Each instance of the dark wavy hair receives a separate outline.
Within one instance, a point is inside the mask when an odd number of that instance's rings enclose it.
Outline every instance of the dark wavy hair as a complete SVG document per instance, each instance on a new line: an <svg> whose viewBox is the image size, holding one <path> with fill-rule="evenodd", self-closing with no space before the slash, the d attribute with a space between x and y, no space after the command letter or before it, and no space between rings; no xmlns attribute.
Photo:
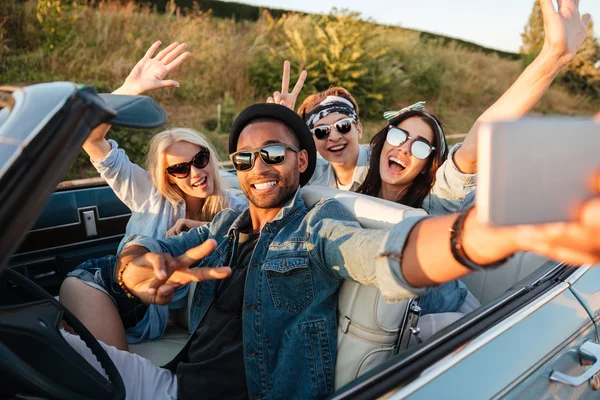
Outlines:
<svg viewBox="0 0 600 400"><path fill-rule="evenodd" d="M433 131L433 139L432 146L436 148L429 157L423 172L418 175L410 186L402 192L396 202L412 207L421 207L425 198L430 192L435 183L436 173L438 169L448 157L448 150L442 151L442 146L440 142L440 132L433 119L441 126L443 126L435 116L420 111L414 110L402 114L393 119L380 130L372 139L370 143L372 151L368 173L362 185L358 188L357 192L376 197L378 197L382 182L379 170L380 159L385 142L389 126L397 126L403 121L413 117L417 117L424 121Z"/></svg>

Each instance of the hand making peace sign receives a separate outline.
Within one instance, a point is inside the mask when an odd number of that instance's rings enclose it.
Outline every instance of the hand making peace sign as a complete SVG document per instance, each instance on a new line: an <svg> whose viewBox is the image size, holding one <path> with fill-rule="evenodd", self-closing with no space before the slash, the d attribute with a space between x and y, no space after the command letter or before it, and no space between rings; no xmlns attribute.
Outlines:
<svg viewBox="0 0 600 400"><path fill-rule="evenodd" d="M141 256L129 261L124 265L118 265L123 269L122 276L123 284L136 296L148 304L166 304L170 302L176 289L191 282L198 282L207 280L228 278L232 270L228 267L210 268L206 267L190 268L194 263L212 253L217 245L215 240L210 239L200 245L190 249L177 258L165 253L146 253Z"/></svg>
<svg viewBox="0 0 600 400"><path fill-rule="evenodd" d="M294 111L297 98L302 89L307 76L307 71L303 69L291 93L288 92L290 79L290 62L286 60L283 68L282 87L281 92L275 91L272 97L267 98L267 103L274 103L284 105Z"/></svg>

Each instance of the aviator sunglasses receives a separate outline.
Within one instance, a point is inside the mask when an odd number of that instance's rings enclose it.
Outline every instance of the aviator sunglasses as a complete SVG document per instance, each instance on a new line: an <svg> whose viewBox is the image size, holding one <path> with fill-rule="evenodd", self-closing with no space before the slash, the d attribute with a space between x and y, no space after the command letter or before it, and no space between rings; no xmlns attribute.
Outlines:
<svg viewBox="0 0 600 400"><path fill-rule="evenodd" d="M172 165L166 168L166 172L176 178L181 179L186 178L190 173L192 165L198 169L202 169L206 167L209 163L210 159L210 154L209 149L203 148L195 155L191 161Z"/></svg>
<svg viewBox="0 0 600 400"><path fill-rule="evenodd" d="M412 155L421 160L425 159L431 154L435 147L431 146L428 142L423 139L419 138L413 138L409 136L408 132L400 128L393 126L389 126L387 135L386 140L389 144L395 147L398 147L404 144L409 139L413 141L411 147L411 151Z"/></svg>
<svg viewBox="0 0 600 400"><path fill-rule="evenodd" d="M246 171L253 168L256 158L256 154L258 153L265 164L270 166L282 164L285 160L285 152L287 148L297 153L301 150L292 145L280 143L276 144L269 144L258 148L243 150L231 154L230 157L234 167L238 171Z"/></svg>
<svg viewBox="0 0 600 400"><path fill-rule="evenodd" d="M314 127L311 131L317 139L322 140L326 140L331 132L331 128L334 127L341 134L346 134L350 132L352 128L352 124L356 121L352 118L346 118L341 120L340 120L331 125L325 125Z"/></svg>

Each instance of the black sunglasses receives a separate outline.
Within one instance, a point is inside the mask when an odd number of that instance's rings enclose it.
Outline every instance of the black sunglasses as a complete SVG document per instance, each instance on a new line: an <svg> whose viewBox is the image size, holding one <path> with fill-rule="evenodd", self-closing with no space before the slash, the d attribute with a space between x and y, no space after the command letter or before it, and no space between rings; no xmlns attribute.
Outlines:
<svg viewBox="0 0 600 400"><path fill-rule="evenodd" d="M413 141L411 148L411 153L417 158L422 160L427 158L432 152L432 151L436 149L424 140L419 138L415 139L409 136L408 132L400 128L389 125L386 140L390 145L397 147L401 146L409 139Z"/></svg>
<svg viewBox="0 0 600 400"><path fill-rule="evenodd" d="M246 171L253 168L256 158L256 154L258 153L263 161L266 165L277 165L283 163L285 160L285 150L289 149L297 153L301 150L292 145L280 143L275 144L269 144L258 148L252 149L242 150L231 154L230 157L234 167L238 171Z"/></svg>
<svg viewBox="0 0 600 400"><path fill-rule="evenodd" d="M326 140L331 132L331 128L334 127L341 134L346 134L350 132L352 128L352 123L357 122L352 118L346 118L341 120L340 120L331 125L325 125L314 127L311 131L317 139L322 140Z"/></svg>
<svg viewBox="0 0 600 400"><path fill-rule="evenodd" d="M210 153L208 149L202 148L193 158L191 161L177 164L166 167L166 172L176 178L181 179L186 178L190 173L192 165L199 169L203 169L209 164L210 160Z"/></svg>

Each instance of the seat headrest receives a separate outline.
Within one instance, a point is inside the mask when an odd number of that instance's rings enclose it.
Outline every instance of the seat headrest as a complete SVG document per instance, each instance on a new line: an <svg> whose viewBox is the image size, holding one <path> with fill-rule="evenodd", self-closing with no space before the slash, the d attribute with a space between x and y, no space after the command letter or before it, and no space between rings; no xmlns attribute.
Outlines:
<svg viewBox="0 0 600 400"><path fill-rule="evenodd" d="M426 210L414 208L408 206L362 194L334 189L326 186L310 185L302 188L301 190L303 198L307 207L314 205L323 198L335 198L352 213L358 220L363 228L372 229L389 229L404 219L410 217L427 215Z"/></svg>
<svg viewBox="0 0 600 400"><path fill-rule="evenodd" d="M220 172L221 180L221 184L223 189L236 189L241 190L241 189L237 176L221 168Z"/></svg>

